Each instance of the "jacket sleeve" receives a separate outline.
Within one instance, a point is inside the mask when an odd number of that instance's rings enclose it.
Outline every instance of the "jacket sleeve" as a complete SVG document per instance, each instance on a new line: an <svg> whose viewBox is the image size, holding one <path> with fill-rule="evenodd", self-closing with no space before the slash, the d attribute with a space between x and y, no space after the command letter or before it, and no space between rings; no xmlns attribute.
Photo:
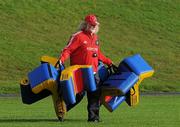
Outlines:
<svg viewBox="0 0 180 127"><path fill-rule="evenodd" d="M103 55L101 51L100 52L100 47L98 50L98 60L102 61L103 63L109 66L113 63L112 62L111 59L110 59Z"/></svg>
<svg viewBox="0 0 180 127"><path fill-rule="evenodd" d="M69 40L68 44L62 51L59 59L60 59L63 64L65 61L66 60L69 58L70 54L74 51L80 46L80 42L79 41L78 36L74 36L74 35L70 38L70 42Z"/></svg>

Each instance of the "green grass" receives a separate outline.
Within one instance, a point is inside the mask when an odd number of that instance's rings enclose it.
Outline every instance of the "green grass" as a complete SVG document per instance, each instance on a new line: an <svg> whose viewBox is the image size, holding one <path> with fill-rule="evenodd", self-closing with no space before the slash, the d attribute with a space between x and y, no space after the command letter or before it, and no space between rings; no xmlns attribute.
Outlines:
<svg viewBox="0 0 180 127"><path fill-rule="evenodd" d="M123 127L121 126L130 127L179 127L180 123L180 109L179 111L180 104L180 100L179 96L141 96L140 104L134 108L130 108L125 102L120 105L113 113L108 112L103 106L101 109L101 117L103 121L102 123L89 123L87 122L86 99L85 99L78 105L69 112L68 112L66 117L65 122L61 123L57 121L54 111L51 98L50 97L34 104L30 105L23 105L19 97L5 98L0 97L0 125L4 127L15 127L19 126L32 127L42 127L40 126L53 127L59 126L68 127L72 126L75 127L98 126L105 127L103 126L112 127Z"/></svg>
<svg viewBox="0 0 180 127"><path fill-rule="evenodd" d="M133 54L140 53L150 64L155 69L155 73L153 77L145 81L141 86L141 91L180 91L180 65L180 38L179 34L180 30L180 0L131 0L101 0L97 1L75 0L14 0L0 0L0 93L15 93L19 92L19 88L18 84L21 78L27 75L28 72L39 65L39 58L43 55L47 55L57 57L62 49L66 44L71 34L76 31L78 25L83 20L84 16L90 13L94 13L98 16L101 26L99 34L101 43L101 48L105 55L109 57L117 64L124 58Z"/></svg>

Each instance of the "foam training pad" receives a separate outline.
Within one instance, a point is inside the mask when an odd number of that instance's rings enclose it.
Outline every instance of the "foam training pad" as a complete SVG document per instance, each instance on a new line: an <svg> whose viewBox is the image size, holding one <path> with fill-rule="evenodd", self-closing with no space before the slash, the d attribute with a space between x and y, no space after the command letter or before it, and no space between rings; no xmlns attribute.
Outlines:
<svg viewBox="0 0 180 127"><path fill-rule="evenodd" d="M58 72L55 67L47 63L44 63L42 64L38 67L34 69L34 70L29 73L28 72L28 77L32 90L34 93L38 93L43 90L46 88L44 87L48 87L46 85L52 84L56 82L58 80L59 76Z"/></svg>
<svg viewBox="0 0 180 127"><path fill-rule="evenodd" d="M93 71L92 66L86 65L73 65L75 66L71 66L62 71L60 79L60 87L62 91L63 97L67 105L76 103L76 94L80 93L86 90L89 91L94 91L96 90L96 86Z"/></svg>
<svg viewBox="0 0 180 127"><path fill-rule="evenodd" d="M42 56L40 59L41 62L44 63L49 63L54 66L57 64L58 59L54 57L46 56Z"/></svg>
<svg viewBox="0 0 180 127"><path fill-rule="evenodd" d="M139 85L140 84L136 83L133 88L129 89L131 90L126 94L126 103L130 106L134 106L138 104L140 99L140 94Z"/></svg>
<svg viewBox="0 0 180 127"><path fill-rule="evenodd" d="M44 90L37 94L33 93L31 89L31 87L29 83L28 78L23 78L25 79L22 79L20 83L21 93L22 102L25 104L31 104L36 102L42 99L47 97L47 96L51 95L51 92L48 90Z"/></svg>
<svg viewBox="0 0 180 127"><path fill-rule="evenodd" d="M83 67L81 68L82 74L83 84L86 91L88 91L92 92L96 90L97 89L96 86L94 75L92 66L90 67Z"/></svg>
<svg viewBox="0 0 180 127"><path fill-rule="evenodd" d="M142 55L137 54L126 58L120 63L118 69L119 67L120 72L133 72L138 75L140 76L144 74L149 77L152 76L152 75L154 71L152 67L140 56Z"/></svg>
<svg viewBox="0 0 180 127"><path fill-rule="evenodd" d="M138 80L138 76L132 72L123 72L123 73L111 75L104 83L102 87L102 96L101 100L104 106L111 112L115 110L120 104L126 100L126 96L125 96L131 88L135 85ZM110 99L106 99L107 96L112 96L108 98Z"/></svg>
<svg viewBox="0 0 180 127"><path fill-rule="evenodd" d="M154 72L153 68L152 68L140 54L137 54L126 58L120 63L118 67L120 72L133 72L137 75L139 76L139 80L138 81L134 86L134 87L130 89L130 90L126 95L126 101L129 106L134 106L138 104L139 103L139 99L140 93L139 86L140 84L143 80L144 79L152 76Z"/></svg>
<svg viewBox="0 0 180 127"><path fill-rule="evenodd" d="M101 81L104 81L108 78L109 74L107 69L102 62L99 62L98 69L98 73Z"/></svg>
<svg viewBox="0 0 180 127"><path fill-rule="evenodd" d="M109 110L107 111L113 112L121 103L125 101L126 97L122 95L123 96L116 96L112 97L108 100L105 100L104 99L103 104L106 108L107 109ZM105 98L104 96L103 98Z"/></svg>
<svg viewBox="0 0 180 127"><path fill-rule="evenodd" d="M131 88L133 87L138 80L138 76L132 72L122 72L124 73L112 75L103 83L102 90L105 93L103 94L110 95L125 95L130 89Z"/></svg>

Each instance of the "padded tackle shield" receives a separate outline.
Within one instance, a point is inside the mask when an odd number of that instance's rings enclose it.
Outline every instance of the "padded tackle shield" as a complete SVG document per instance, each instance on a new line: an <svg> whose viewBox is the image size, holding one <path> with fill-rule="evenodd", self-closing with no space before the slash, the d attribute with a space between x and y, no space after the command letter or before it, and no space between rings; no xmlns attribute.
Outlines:
<svg viewBox="0 0 180 127"><path fill-rule="evenodd" d="M47 63L44 63L42 64L38 67L34 69L34 70L29 73L28 72L28 77L31 87L32 91L37 94L38 93L45 89L47 89L50 83L51 84L56 83L58 81L59 75L57 69L53 66Z"/></svg>
<svg viewBox="0 0 180 127"><path fill-rule="evenodd" d="M104 106L111 112L115 110L126 98L126 93L135 85L138 80L138 76L132 72L123 72L123 73L112 75L105 81L102 87L102 101ZM106 96L111 96L111 98L107 100L106 101Z"/></svg>
<svg viewBox="0 0 180 127"><path fill-rule="evenodd" d="M31 87L29 83L28 78L25 78L21 80L20 84L21 94L22 102L25 104L31 104L36 102L42 99L47 97L47 96L51 95L51 92L48 90L44 90L37 94L33 93Z"/></svg>
<svg viewBox="0 0 180 127"><path fill-rule="evenodd" d="M130 90L126 95L126 103L130 106L134 106L138 104L139 102L140 97L140 93L138 92L140 92L139 88L139 84L137 83L133 86L134 87L130 89Z"/></svg>
<svg viewBox="0 0 180 127"><path fill-rule="evenodd" d="M40 59L41 63L48 63L54 66L56 66L56 65L58 61L58 59L53 57L47 56L42 56Z"/></svg>
<svg viewBox="0 0 180 127"><path fill-rule="evenodd" d="M126 58L120 63L118 67L120 72L133 72L137 75L139 76L139 80L138 81L134 86L134 87L130 89L130 90L126 95L126 101L129 106L134 106L138 104L139 102L140 91L139 90L139 86L143 79L147 78L152 76L154 72L153 68L142 58L140 54L137 54Z"/></svg>
<svg viewBox="0 0 180 127"><path fill-rule="evenodd" d="M152 67L142 58L140 54L137 54L126 58L120 63L118 67L120 72L133 72L137 75L140 76L140 79L150 77L153 75L154 71Z"/></svg>
<svg viewBox="0 0 180 127"><path fill-rule="evenodd" d="M109 110L107 111L113 112L121 103L125 101L126 97L124 95L120 95L118 96L110 97L110 98L106 100L107 96L103 96L102 102L103 104L106 108L107 109Z"/></svg>
<svg viewBox="0 0 180 127"><path fill-rule="evenodd" d="M108 70L101 61L100 63L99 61L98 68L98 73L101 81L103 82L108 78L109 74Z"/></svg>
<svg viewBox="0 0 180 127"><path fill-rule="evenodd" d="M23 103L27 104L31 104L40 100L50 95L51 94L52 96L54 107L56 114L58 118L63 118L66 112L66 106L64 101L60 93L58 93L58 90L59 76L64 68L64 66L58 65L57 64L58 59L51 57L47 56L43 56L42 58L41 56L41 65L28 74L28 78L22 79L20 84L21 90L21 94ZM56 68L57 66L57 70ZM29 80L30 78L30 82Z"/></svg>
<svg viewBox="0 0 180 127"><path fill-rule="evenodd" d="M93 72L92 67L93 66L85 65L74 65L72 66L71 66L62 71L60 81L60 86L62 91L63 97L67 105L71 104L75 104L76 102L76 96L77 94L82 92L86 90L89 91L94 91L96 90L96 86Z"/></svg>
<svg viewBox="0 0 180 127"><path fill-rule="evenodd" d="M47 90L51 92L52 93L52 97L55 111L58 118L63 118L66 112L66 106L62 97L58 92L59 76L61 72L60 71L62 70L57 70L55 67L50 64L45 62L45 63L43 62L40 66L34 69L33 71L28 74L28 77L30 81L30 85L33 93L38 94L42 92Z"/></svg>
<svg viewBox="0 0 180 127"><path fill-rule="evenodd" d="M122 72L124 73L112 75L104 82L102 87L103 91L108 93L109 92L113 93L113 95L117 94L118 95L125 95L134 85L138 80L138 76L136 75L132 72ZM107 94L110 95L110 94L111 93Z"/></svg>

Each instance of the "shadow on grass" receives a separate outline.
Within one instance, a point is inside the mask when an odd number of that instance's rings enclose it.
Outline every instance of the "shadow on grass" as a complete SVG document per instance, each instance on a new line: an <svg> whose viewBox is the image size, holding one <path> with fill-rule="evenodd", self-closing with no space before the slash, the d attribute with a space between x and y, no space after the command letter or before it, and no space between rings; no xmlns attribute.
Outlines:
<svg viewBox="0 0 180 127"><path fill-rule="evenodd" d="M19 123L23 122L21 123L28 122L32 122L30 123L35 122L61 122L57 119L0 119L0 123L6 123L13 122L17 123L16 122L18 123L21 122ZM65 119L64 122L86 122L86 120L84 119Z"/></svg>
<svg viewBox="0 0 180 127"><path fill-rule="evenodd" d="M58 120L56 119L0 119L0 124L2 122L6 123L11 122L58 122Z"/></svg>

